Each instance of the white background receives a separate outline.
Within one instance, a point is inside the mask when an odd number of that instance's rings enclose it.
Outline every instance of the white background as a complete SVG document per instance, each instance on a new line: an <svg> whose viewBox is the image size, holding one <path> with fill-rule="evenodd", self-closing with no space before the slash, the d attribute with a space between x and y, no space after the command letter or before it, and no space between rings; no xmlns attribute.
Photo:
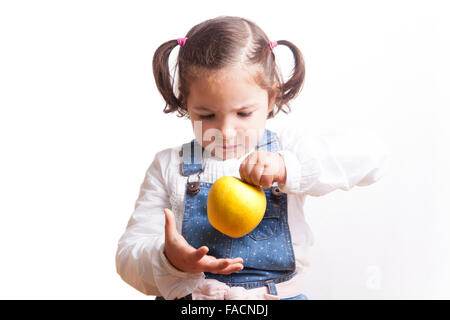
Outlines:
<svg viewBox="0 0 450 320"><path fill-rule="evenodd" d="M373 131L387 143L391 151L391 169L382 180L371 186L309 199L306 205L307 218L315 235L315 244L311 250L311 265L304 277L303 292L313 299L389 299L450 298L450 252L449 131L448 127L450 57L448 12L443 1L173 1L0 1L0 298L149 299L123 282L116 273L114 258L117 243L132 212L144 174L157 151L180 144L193 137L189 122L163 113L164 103L154 84L151 65L153 52L164 41L183 37L192 26L206 19L227 15L246 17L261 26L272 40L290 40L300 47L305 57L307 73L304 89L292 105L293 113L269 121L269 129L292 124L316 130L332 128L353 128ZM287 78L293 58L285 47L278 46L274 53Z"/></svg>

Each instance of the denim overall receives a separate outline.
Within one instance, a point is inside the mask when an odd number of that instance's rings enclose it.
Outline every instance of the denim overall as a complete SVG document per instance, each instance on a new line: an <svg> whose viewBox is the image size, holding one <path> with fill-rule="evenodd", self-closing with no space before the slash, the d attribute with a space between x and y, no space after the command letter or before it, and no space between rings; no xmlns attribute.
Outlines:
<svg viewBox="0 0 450 320"><path fill-rule="evenodd" d="M247 289L267 286L270 294L277 295L275 284L288 280L296 274L295 262L287 218L287 194L281 192L277 185L269 188L264 188L267 204L264 216L260 224L249 234L240 238L231 238L214 229L209 222L207 216L207 202L208 194L212 184L200 181L198 178L203 170L201 158L203 149L194 138L190 143L184 144L180 156L184 157L181 166L181 174L188 177L186 188L184 216L182 226L182 235L195 249L205 245L209 248L208 254L218 258L231 258L242 257L244 269L228 275L205 273L206 278L215 279L231 286L240 286ZM276 134L266 129L262 138L255 149L273 152L278 151L278 142Z"/></svg>

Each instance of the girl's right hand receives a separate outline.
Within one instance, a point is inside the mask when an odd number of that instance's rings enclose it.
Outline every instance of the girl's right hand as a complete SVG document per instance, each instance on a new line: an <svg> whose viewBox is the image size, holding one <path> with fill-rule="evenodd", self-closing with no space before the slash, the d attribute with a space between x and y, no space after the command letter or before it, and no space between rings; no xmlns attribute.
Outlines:
<svg viewBox="0 0 450 320"><path fill-rule="evenodd" d="M206 253L210 250L205 246L196 249L189 244L182 235L180 235L176 229L175 219L172 211L166 208L164 209L165 217L165 242L164 253L174 267L184 272L198 273L199 272L207 272L219 274L229 274L243 269L243 258L238 258L228 259L222 258L218 259Z"/></svg>

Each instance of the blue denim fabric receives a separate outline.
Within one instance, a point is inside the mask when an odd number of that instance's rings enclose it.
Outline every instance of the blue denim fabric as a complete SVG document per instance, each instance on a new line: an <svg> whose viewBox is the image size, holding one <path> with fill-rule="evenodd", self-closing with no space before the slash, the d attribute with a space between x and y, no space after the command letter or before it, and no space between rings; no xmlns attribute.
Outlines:
<svg viewBox="0 0 450 320"><path fill-rule="evenodd" d="M303 295L304 294L299 294L299 295L292 297L279 299L282 300L308 300L307 296Z"/></svg>
<svg viewBox="0 0 450 320"><path fill-rule="evenodd" d="M262 221L252 232L242 238L231 238L214 229L209 222L207 216L207 202L208 194L212 184L199 181L199 192L194 195L188 192L189 182L186 186L185 206L182 230L182 234L190 245L196 248L206 245L209 249L209 254L217 258L227 258L242 257L244 261L244 269L229 275L224 275L205 273L206 278L211 278L223 282L229 286L241 286L247 289L257 287L268 286L270 294L277 294L273 284L283 282L291 278L296 274L294 254L287 219L287 195L283 193L281 198L272 197L272 187L264 189L267 201L266 211ZM201 161L190 152L200 145L194 140L191 143L183 144L183 161L181 169L183 175L188 176L198 173L202 170ZM267 129L256 149L274 152L278 150L277 136Z"/></svg>

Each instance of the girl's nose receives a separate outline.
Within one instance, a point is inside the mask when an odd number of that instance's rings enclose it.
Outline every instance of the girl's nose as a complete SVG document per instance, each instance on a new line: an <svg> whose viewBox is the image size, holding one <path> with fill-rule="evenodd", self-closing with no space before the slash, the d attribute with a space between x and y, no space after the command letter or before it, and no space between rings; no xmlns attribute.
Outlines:
<svg viewBox="0 0 450 320"><path fill-rule="evenodd" d="M224 143L234 140L236 136L236 131L233 127L229 126L222 126L220 129L220 131L222 136L222 140Z"/></svg>

